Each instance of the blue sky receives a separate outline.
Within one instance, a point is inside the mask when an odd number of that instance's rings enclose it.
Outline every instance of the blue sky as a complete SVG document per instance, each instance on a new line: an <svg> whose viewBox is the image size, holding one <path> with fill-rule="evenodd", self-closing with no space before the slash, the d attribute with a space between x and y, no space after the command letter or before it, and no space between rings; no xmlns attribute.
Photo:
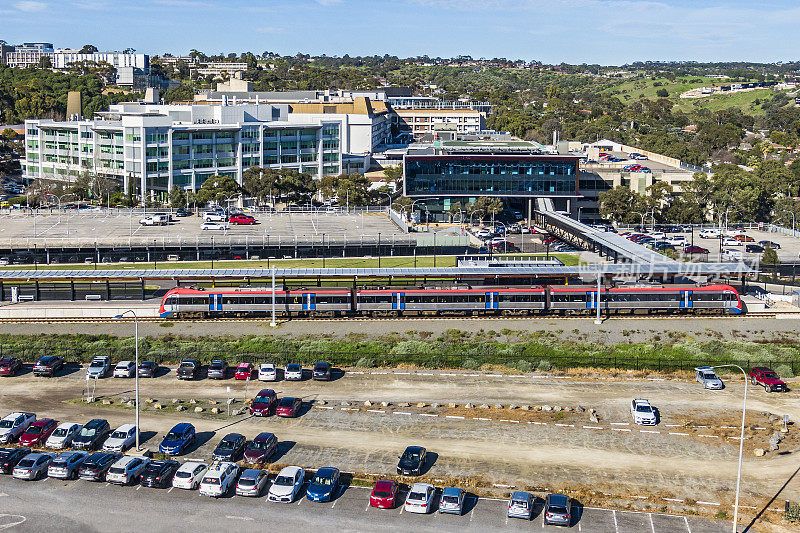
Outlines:
<svg viewBox="0 0 800 533"><path fill-rule="evenodd" d="M795 0L320 0L137 0L6 0L0 4L0 38L12 43L39 41L53 42L56 47L78 47L89 42L104 50L121 50L129 46L141 52L184 54L194 47L207 53L252 51L257 52L370 55L387 53L404 57L425 54L446 57L465 54L475 57L502 57L540 60L546 62L618 64L637 60L760 61L794 60L800 58L795 30L800 24L800 4Z"/></svg>

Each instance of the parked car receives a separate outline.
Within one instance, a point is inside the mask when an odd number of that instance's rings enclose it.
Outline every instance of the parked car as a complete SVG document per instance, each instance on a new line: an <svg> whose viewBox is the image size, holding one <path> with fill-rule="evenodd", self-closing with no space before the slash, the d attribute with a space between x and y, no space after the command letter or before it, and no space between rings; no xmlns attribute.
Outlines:
<svg viewBox="0 0 800 533"><path fill-rule="evenodd" d="M745 247L745 252L748 253L763 253L765 250L765 248L761 246L754 244L747 244Z"/></svg>
<svg viewBox="0 0 800 533"><path fill-rule="evenodd" d="M212 460L229 461L236 461L240 459L243 454L246 442L246 438L242 435L237 433L229 433L223 437L223 438L214 450L212 456Z"/></svg>
<svg viewBox="0 0 800 533"><path fill-rule="evenodd" d="M767 240L763 240L757 243L757 244L765 248L770 247L776 250L782 249L781 248L780 244Z"/></svg>
<svg viewBox="0 0 800 533"><path fill-rule="evenodd" d="M759 385L763 386L766 392L771 392L776 391L783 392L787 392L788 390L786 383L782 381L772 369L765 367L753 367L749 374L752 385Z"/></svg>
<svg viewBox="0 0 800 533"><path fill-rule="evenodd" d="M0 376L14 376L21 370L22 366L22 361L15 357L2 357L0 360Z"/></svg>
<svg viewBox="0 0 800 533"><path fill-rule="evenodd" d="M303 401L299 398L291 397L283 397L278 402L275 410L275 414L280 417L287 417L291 418L296 417Z"/></svg>
<svg viewBox="0 0 800 533"><path fill-rule="evenodd" d="M132 361L120 361L115 367L113 371L113 378L130 378L134 377L136 370L136 364Z"/></svg>
<svg viewBox="0 0 800 533"><path fill-rule="evenodd" d="M139 219L139 224L143 226L150 226L165 225L166 223L161 221L161 219L153 216L146 216Z"/></svg>
<svg viewBox="0 0 800 533"><path fill-rule="evenodd" d="M259 365L258 372L258 380L263 381L277 381L277 371L275 365L271 363L264 363Z"/></svg>
<svg viewBox="0 0 800 533"><path fill-rule="evenodd" d="M88 456L88 452L82 451L66 451L57 455L50 463L47 473L48 477L58 479L74 479L78 477L78 471L84 460Z"/></svg>
<svg viewBox="0 0 800 533"><path fill-rule="evenodd" d="M253 216L244 214L235 214L230 217L229 221L231 224L242 225L253 225L257 223L255 218Z"/></svg>
<svg viewBox="0 0 800 533"><path fill-rule="evenodd" d="M203 221L218 222L223 222L227 219L223 211L207 211L202 214Z"/></svg>
<svg viewBox="0 0 800 533"><path fill-rule="evenodd" d="M235 493L240 496L255 497L260 497L268 480L268 472L261 469L246 469L241 474L236 485Z"/></svg>
<svg viewBox="0 0 800 533"><path fill-rule="evenodd" d="M426 514L433 510L435 493L435 487L427 483L414 483L411 487L405 501L404 508L406 512Z"/></svg>
<svg viewBox="0 0 800 533"><path fill-rule="evenodd" d="M456 514L459 515L463 514L464 506L465 491L463 489L455 487L446 487L443 490L438 509L440 513Z"/></svg>
<svg viewBox="0 0 800 533"><path fill-rule="evenodd" d="M183 359L176 371L177 378L182 379L191 380L199 378L201 364L198 359Z"/></svg>
<svg viewBox="0 0 800 533"><path fill-rule="evenodd" d="M35 364L33 368L33 374L36 376L44 376L53 377L59 370L63 369L65 363L64 359L58 356L51 355L41 357Z"/></svg>
<svg viewBox="0 0 800 533"><path fill-rule="evenodd" d="M208 470L208 464L202 462L190 461L185 463L175 472L172 483L172 487L188 490L193 490L198 488L203 478Z"/></svg>
<svg viewBox="0 0 800 533"><path fill-rule="evenodd" d="M397 467L397 475L421 475L421 472L426 460L426 448L419 446L408 446L400 457Z"/></svg>
<svg viewBox="0 0 800 533"><path fill-rule="evenodd" d="M317 362L313 368L312 380L329 381L331 378L331 367L329 363L325 362Z"/></svg>
<svg viewBox="0 0 800 533"><path fill-rule="evenodd" d="M247 441L243 456L243 460L248 463L255 464L266 463L276 450L278 442L277 438L273 433L265 432L261 432L251 441Z"/></svg>
<svg viewBox="0 0 800 533"><path fill-rule="evenodd" d="M217 222L204 222L201 227L201 230L222 231L226 231L229 227L223 223Z"/></svg>
<svg viewBox="0 0 800 533"><path fill-rule="evenodd" d="M671 245L685 247L688 243L686 237L679 235L674 235L666 239Z"/></svg>
<svg viewBox="0 0 800 533"><path fill-rule="evenodd" d="M32 413L14 412L0 420L0 443L10 443L19 438L22 434L36 419L36 415Z"/></svg>
<svg viewBox="0 0 800 533"><path fill-rule="evenodd" d="M684 252L690 254L706 254L711 253L709 252L711 251L706 248L694 245L690 245L685 247Z"/></svg>
<svg viewBox="0 0 800 533"><path fill-rule="evenodd" d="M722 233L719 229L704 229L699 232L699 236L702 238L713 239L719 239Z"/></svg>
<svg viewBox="0 0 800 533"><path fill-rule="evenodd" d="M339 489L340 475L339 469L332 467L324 467L319 469L311 480L306 491L306 496L308 500L316 502L329 502L335 497Z"/></svg>
<svg viewBox="0 0 800 533"><path fill-rule="evenodd" d="M302 375L303 373L301 365L296 363L290 363L286 365L284 372L284 379L298 381L302 380Z"/></svg>
<svg viewBox="0 0 800 533"><path fill-rule="evenodd" d="M146 378L151 378L155 377L158 370L158 364L152 361L142 361L139 366L138 373L139 377Z"/></svg>
<svg viewBox="0 0 800 533"><path fill-rule="evenodd" d="M754 238L743 234L739 234L734 237L733 238L738 241L744 243L750 243L755 242Z"/></svg>
<svg viewBox="0 0 800 533"><path fill-rule="evenodd" d="M212 463L202 480L199 487L200 494L213 497L220 497L228 493L234 484L239 472L239 467L235 463L226 461Z"/></svg>
<svg viewBox="0 0 800 533"><path fill-rule="evenodd" d="M254 376L255 367L249 362L241 363L237 366L234 378L237 380L248 380L253 378Z"/></svg>
<svg viewBox="0 0 800 533"><path fill-rule="evenodd" d="M52 449L58 449L67 448L71 446L73 438L78 435L82 427L80 424L69 422L65 422L58 425L45 442L45 446Z"/></svg>
<svg viewBox="0 0 800 533"><path fill-rule="evenodd" d="M546 498L543 512L545 525L557 525L570 527L571 523L571 500L568 496L561 494L548 494Z"/></svg>
<svg viewBox="0 0 800 533"><path fill-rule="evenodd" d="M657 421L655 410L650 404L648 400L642 399L632 399L630 410L635 423L641 425L656 425Z"/></svg>
<svg viewBox="0 0 800 533"><path fill-rule="evenodd" d="M191 216L192 214L193 213L183 208L179 208L175 211L175 215L178 217L184 217Z"/></svg>
<svg viewBox="0 0 800 533"><path fill-rule="evenodd" d="M174 460L161 460L159 461L151 461L147 466L141 475L140 484L146 487L157 488L164 488L172 485L173 477L180 466L180 463Z"/></svg>
<svg viewBox="0 0 800 533"><path fill-rule="evenodd" d="M706 389L713 390L720 390L724 388L724 385L721 379L717 377L712 368L707 366L703 366L695 369L696 371L696 381L702 384Z"/></svg>
<svg viewBox="0 0 800 533"><path fill-rule="evenodd" d="M723 241L723 246L742 246L743 242L739 240L732 238L724 238Z"/></svg>
<svg viewBox="0 0 800 533"><path fill-rule="evenodd" d="M225 379L227 372L227 365L225 361L221 360L212 360L208 368L207 374L209 379Z"/></svg>
<svg viewBox="0 0 800 533"><path fill-rule="evenodd" d="M277 396L274 390L270 389L262 389L254 398L250 406L250 414L256 416L267 416L275 412L278 402Z"/></svg>
<svg viewBox="0 0 800 533"><path fill-rule="evenodd" d="M111 362L109 357L105 356L99 356L92 359L87 370L87 376L97 379L105 377L111 371Z"/></svg>
<svg viewBox="0 0 800 533"><path fill-rule="evenodd" d="M292 503L299 493L304 482L305 471L301 468L296 466L287 466L282 469L271 485L268 494L268 500L273 502Z"/></svg>
<svg viewBox="0 0 800 533"><path fill-rule="evenodd" d="M370 502L370 506L382 509L393 509L396 505L399 485L396 481L390 480L380 480L375 483L371 492L369 502Z"/></svg>
<svg viewBox="0 0 800 533"><path fill-rule="evenodd" d="M122 485L132 484L139 479L150 461L150 459L145 457L129 456L123 456L110 466L105 480L110 483Z"/></svg>
<svg viewBox="0 0 800 533"><path fill-rule="evenodd" d="M55 455L48 452L46 453L31 453L27 455L19 461L13 470L12 476L17 479L26 480L36 480L47 475L47 470Z"/></svg>
<svg viewBox="0 0 800 533"><path fill-rule="evenodd" d="M122 457L122 454L110 452L99 451L93 453L85 458L79 469L79 475L80 479L90 481L103 481L107 472L111 465Z"/></svg>
<svg viewBox="0 0 800 533"><path fill-rule="evenodd" d="M512 493L508 506L507 517L512 518L521 518L529 521L532 517L534 502L534 497L530 493L522 491L516 491Z"/></svg>
<svg viewBox="0 0 800 533"><path fill-rule="evenodd" d="M110 426L107 420L103 419L94 419L83 426L78 435L73 438L72 445L74 448L91 450L96 449L105 438L110 431Z"/></svg>
<svg viewBox="0 0 800 533"><path fill-rule="evenodd" d="M191 445L195 442L196 434L195 427L191 424L186 422L177 424L163 437L162 441L159 445L159 452L171 455L180 455L186 452Z"/></svg>
<svg viewBox="0 0 800 533"><path fill-rule="evenodd" d="M102 448L104 451L117 452L123 452L135 445L136 441L137 429L136 425L132 424L123 424L111 433L109 437L105 441Z"/></svg>
<svg viewBox="0 0 800 533"><path fill-rule="evenodd" d="M21 460L26 456L31 453L31 450L26 448L0 448L0 473L8 475L12 474L14 468L20 460Z"/></svg>
<svg viewBox="0 0 800 533"><path fill-rule="evenodd" d="M48 418L43 418L32 422L19 438L19 444L23 446L38 447L43 446L46 441L58 425L58 421Z"/></svg>

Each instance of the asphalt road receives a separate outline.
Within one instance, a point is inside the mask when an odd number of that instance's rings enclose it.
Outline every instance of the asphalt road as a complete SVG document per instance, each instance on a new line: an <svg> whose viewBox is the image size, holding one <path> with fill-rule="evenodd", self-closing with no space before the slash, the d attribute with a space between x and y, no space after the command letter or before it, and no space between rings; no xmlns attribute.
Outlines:
<svg viewBox="0 0 800 533"><path fill-rule="evenodd" d="M392 531L479 532L490 531L564 531L561 527L544 526L540 503L535 509L536 515L532 521L506 518L506 501L469 498L464 516L438 514L414 515L399 509L379 510L368 506L368 488L348 487L331 503L313 503L303 498L292 504L269 503L264 497L252 498L229 496L216 500L205 497L196 492L177 489L151 489L137 486L123 487L91 482L46 480L27 482L0 476L0 530L13 532L140 531L200 532L205 531L325 531L354 532L383 530ZM727 531L730 525L699 518L651 513L629 512L593 508L577 509L577 520L570 529L583 532L606 533L713 533Z"/></svg>

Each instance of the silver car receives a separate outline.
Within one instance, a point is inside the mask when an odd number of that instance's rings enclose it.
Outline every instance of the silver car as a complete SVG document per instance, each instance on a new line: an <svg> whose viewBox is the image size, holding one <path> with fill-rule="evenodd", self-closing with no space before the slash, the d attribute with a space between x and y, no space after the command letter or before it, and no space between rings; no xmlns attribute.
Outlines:
<svg viewBox="0 0 800 533"><path fill-rule="evenodd" d="M260 496L267 483L268 478L268 474L265 470L255 469L247 469L240 476L235 490L236 495L243 496L256 497Z"/></svg>
<svg viewBox="0 0 800 533"><path fill-rule="evenodd" d="M571 500L568 496L561 494L548 494L546 498L544 509L544 521L545 525L557 525L570 527L571 523Z"/></svg>
<svg viewBox="0 0 800 533"><path fill-rule="evenodd" d="M724 385L721 379L717 377L712 368L707 366L696 368L696 381L702 384L706 389L713 390L720 390L724 388Z"/></svg>
<svg viewBox="0 0 800 533"><path fill-rule="evenodd" d="M59 479L72 479L78 477L78 469L89 452L81 451L67 451L61 453L55 457L49 465L47 472L48 477Z"/></svg>
<svg viewBox="0 0 800 533"><path fill-rule="evenodd" d="M527 520L531 520L534 503L534 498L530 493L522 491L515 491L512 495L508 505L507 517L512 518L521 518Z"/></svg>
<svg viewBox="0 0 800 533"><path fill-rule="evenodd" d="M52 453L31 453L24 457L15 467L13 471L13 477L18 479L27 480L35 480L41 477L46 477L48 468L54 456Z"/></svg>

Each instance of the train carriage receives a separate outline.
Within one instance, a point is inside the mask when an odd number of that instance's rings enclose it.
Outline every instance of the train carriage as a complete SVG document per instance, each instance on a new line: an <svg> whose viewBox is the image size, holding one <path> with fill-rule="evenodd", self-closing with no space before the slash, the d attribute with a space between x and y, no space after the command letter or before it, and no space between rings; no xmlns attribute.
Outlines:
<svg viewBox="0 0 800 533"><path fill-rule="evenodd" d="M488 314L527 314L533 311L544 312L546 303L546 291L541 285L530 288L500 288L466 289L462 288L444 289L402 289L358 290L356 297L356 309L359 313L380 316L391 316L425 314L473 314L477 315Z"/></svg>
<svg viewBox="0 0 800 533"><path fill-rule="evenodd" d="M272 312L272 291L267 289L239 288L215 288L207 289L177 288L169 291L163 298L160 313L164 317L174 314L191 314L205 316L225 316L266 315ZM280 315L315 316L335 316L347 313L352 310L352 298L351 291L347 289L312 289L314 290L275 291L275 303L276 313Z"/></svg>

